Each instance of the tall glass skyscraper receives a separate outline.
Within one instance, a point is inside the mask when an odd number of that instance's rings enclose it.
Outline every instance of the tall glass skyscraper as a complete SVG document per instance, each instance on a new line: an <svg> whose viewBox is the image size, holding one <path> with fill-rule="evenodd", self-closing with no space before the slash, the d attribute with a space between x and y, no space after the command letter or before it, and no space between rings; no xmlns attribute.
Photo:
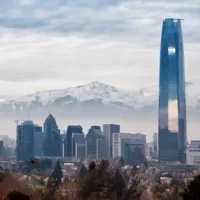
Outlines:
<svg viewBox="0 0 200 200"><path fill-rule="evenodd" d="M159 82L160 86L159 91L159 158L160 162L174 162L179 161L182 163L186 163L186 158L185 154L186 148L186 112L185 89L184 59L183 42L181 24L181 19L176 19L171 18L163 20L160 57L160 78Z"/></svg>

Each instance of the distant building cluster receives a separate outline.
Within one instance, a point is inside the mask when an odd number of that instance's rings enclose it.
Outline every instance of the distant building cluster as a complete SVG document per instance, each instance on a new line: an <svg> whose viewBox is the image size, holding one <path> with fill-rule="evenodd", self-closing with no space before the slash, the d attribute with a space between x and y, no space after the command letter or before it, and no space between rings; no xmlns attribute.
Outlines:
<svg viewBox="0 0 200 200"><path fill-rule="evenodd" d="M31 159L35 157L56 157L86 159L98 160L105 159L109 159L118 157L123 158L125 164L140 164L145 162L146 158L146 137L144 134L140 134L120 133L120 125L112 124L103 124L103 131L100 126L91 126L86 135L83 132L82 126L78 125L69 125L65 134L61 136L58 126L54 117L50 114L46 119L44 123L43 128L40 126L35 124L31 121L25 121L22 123L17 125L17 133L16 156L16 161L26 161Z"/></svg>
<svg viewBox="0 0 200 200"><path fill-rule="evenodd" d="M14 158L15 158L15 141L8 136L6 135L1 135L0 138L0 161L7 160Z"/></svg>

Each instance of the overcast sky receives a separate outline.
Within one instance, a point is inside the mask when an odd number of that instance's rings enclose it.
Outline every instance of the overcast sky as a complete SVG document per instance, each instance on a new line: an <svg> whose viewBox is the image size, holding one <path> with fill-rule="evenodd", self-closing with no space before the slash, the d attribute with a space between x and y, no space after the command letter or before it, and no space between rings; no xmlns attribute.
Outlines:
<svg viewBox="0 0 200 200"><path fill-rule="evenodd" d="M18 96L34 92L40 90L62 88L79 85L98 80L121 88L133 89L150 86L158 84L159 64L159 51L162 23L163 19L172 17L185 19L182 23L185 51L185 60L186 80L200 85L200 58L199 54L200 50L200 0L119 0L1 0L0 13L0 96Z"/></svg>

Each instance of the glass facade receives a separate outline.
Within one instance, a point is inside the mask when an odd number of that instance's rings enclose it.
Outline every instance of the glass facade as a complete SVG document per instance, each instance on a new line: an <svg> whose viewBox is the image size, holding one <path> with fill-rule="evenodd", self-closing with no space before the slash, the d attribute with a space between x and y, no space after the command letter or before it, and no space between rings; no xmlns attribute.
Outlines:
<svg viewBox="0 0 200 200"><path fill-rule="evenodd" d="M43 156L43 147L44 139L44 135L42 131L42 127L41 127L37 125L35 125L34 136L34 155L35 157L39 157Z"/></svg>
<svg viewBox="0 0 200 200"><path fill-rule="evenodd" d="M105 143L105 139L104 138L103 133L100 126L91 126L91 127L88 132L86 136L87 146L87 158L94 159L96 159L97 155L98 151L97 153L98 147L97 149L97 144L101 144L100 140L99 141L100 143L98 143L98 138L99 139L102 139L104 140L104 144Z"/></svg>
<svg viewBox="0 0 200 200"><path fill-rule="evenodd" d="M65 148L64 149L64 156L67 157L73 157L72 146L72 134L75 133L79 133L83 134L82 127L78 125L76 126L77 125L72 126L74 125L69 125L67 129L66 136L64 144Z"/></svg>
<svg viewBox="0 0 200 200"><path fill-rule="evenodd" d="M158 151L158 133L154 133L153 136L153 151L156 155Z"/></svg>
<svg viewBox="0 0 200 200"><path fill-rule="evenodd" d="M141 164L145 162L146 155L145 150L146 142L146 138L142 136L141 138L122 138L121 141L121 156L122 156L124 160L124 164L129 165L137 164Z"/></svg>
<svg viewBox="0 0 200 200"><path fill-rule="evenodd" d="M60 133L60 129L59 131L55 118L54 119L53 115L49 114L44 123L44 141L43 146L44 152L44 156L53 157L58 157L62 156L62 141Z"/></svg>
<svg viewBox="0 0 200 200"><path fill-rule="evenodd" d="M162 32L161 44L160 59L160 78L159 82L160 86L159 91L159 160L162 162L174 162L179 161L182 163L186 163L185 149L186 151L186 112L185 89L184 59L183 41L182 37L181 20L179 19L174 19L165 19L163 23Z"/></svg>
<svg viewBox="0 0 200 200"><path fill-rule="evenodd" d="M96 159L98 160L107 158L106 157L106 148L105 139L103 136L102 138L98 138L96 141Z"/></svg>
<svg viewBox="0 0 200 200"><path fill-rule="evenodd" d="M140 134L122 133L114 133L112 143L113 141L113 158L118 157L122 157L124 160L124 164L130 165L135 164L139 164L144 163L146 155L145 149L146 143L146 137L144 134Z"/></svg>
<svg viewBox="0 0 200 200"><path fill-rule="evenodd" d="M35 126L33 122L31 121L26 121L19 125L17 127L17 136L16 153L16 157L17 161L27 161L33 158L34 156L34 126Z"/></svg>
<svg viewBox="0 0 200 200"><path fill-rule="evenodd" d="M124 162L127 164L134 165L132 164L139 165L143 163L144 164L146 159L145 156L145 145L141 144L128 144L128 142L125 146L125 152L124 159L125 157L124 161L125 160Z"/></svg>
<svg viewBox="0 0 200 200"><path fill-rule="evenodd" d="M103 127L103 133L105 137L106 143L106 149L107 153L106 151L107 158L111 158L113 154L112 151L112 138L114 133L120 133L120 125L112 124L104 124Z"/></svg>
<svg viewBox="0 0 200 200"><path fill-rule="evenodd" d="M85 141L84 134L82 133L72 133L72 142L71 140L72 147L71 151L72 153L72 157L76 156L77 152L76 151L76 144L80 144L85 145ZM85 156L85 151L84 154Z"/></svg>

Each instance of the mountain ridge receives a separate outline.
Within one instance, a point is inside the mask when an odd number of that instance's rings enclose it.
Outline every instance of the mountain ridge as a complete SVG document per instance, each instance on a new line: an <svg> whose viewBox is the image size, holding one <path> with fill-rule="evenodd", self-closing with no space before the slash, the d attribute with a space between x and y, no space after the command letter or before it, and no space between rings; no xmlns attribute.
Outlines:
<svg viewBox="0 0 200 200"><path fill-rule="evenodd" d="M10 112L22 112L28 109L39 109L44 108L53 109L74 107L87 106L99 106L110 107L120 109L137 110L149 108L156 108L158 103L158 86L153 86L147 87L137 90L132 90L120 89L111 85L106 84L98 81L94 81L84 85L80 85L75 87L71 87L63 89L52 90L38 91L34 93L23 96L15 99L0 102L0 107L3 112L7 111ZM200 107L200 94L194 89L190 91L191 88L194 87L194 84L190 83L186 84L187 92L187 106L195 108Z"/></svg>

